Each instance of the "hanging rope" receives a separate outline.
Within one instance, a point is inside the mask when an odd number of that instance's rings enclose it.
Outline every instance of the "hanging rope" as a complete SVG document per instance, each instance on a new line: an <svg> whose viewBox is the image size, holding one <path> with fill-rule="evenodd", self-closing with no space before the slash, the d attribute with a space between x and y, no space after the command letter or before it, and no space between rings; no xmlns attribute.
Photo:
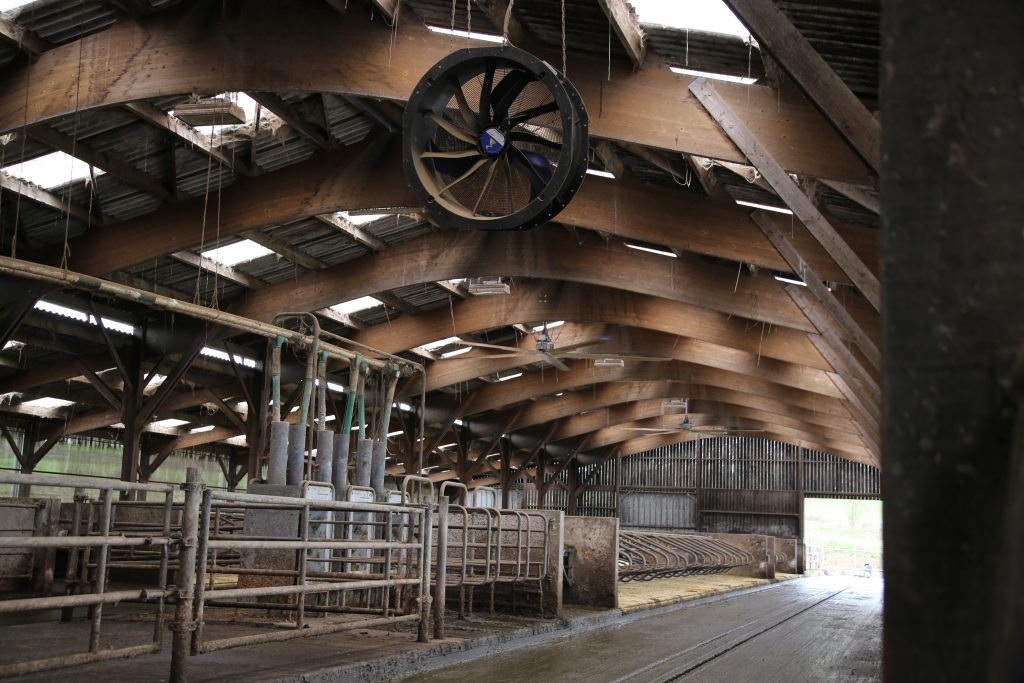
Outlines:
<svg viewBox="0 0 1024 683"><path fill-rule="evenodd" d="M82 65L84 54L84 41L79 41L79 59L76 83L75 110L75 116L72 137L72 147L71 151L72 165L69 175L73 179L73 166L77 142L77 132L80 120L80 96ZM67 207L64 230L62 255L60 265L60 269L67 270L70 255L69 234L71 211L71 183L70 180L64 195ZM87 231L91 224L92 196L90 196L89 212L87 216Z"/></svg>
<svg viewBox="0 0 1024 683"><path fill-rule="evenodd" d="M508 44L510 43L509 36L509 28L512 16L514 0L509 0L504 17L502 33L504 43Z"/></svg>
<svg viewBox="0 0 1024 683"><path fill-rule="evenodd" d="M566 36L566 9L565 0L561 0L561 24L562 70L563 77L567 77L567 59Z"/></svg>

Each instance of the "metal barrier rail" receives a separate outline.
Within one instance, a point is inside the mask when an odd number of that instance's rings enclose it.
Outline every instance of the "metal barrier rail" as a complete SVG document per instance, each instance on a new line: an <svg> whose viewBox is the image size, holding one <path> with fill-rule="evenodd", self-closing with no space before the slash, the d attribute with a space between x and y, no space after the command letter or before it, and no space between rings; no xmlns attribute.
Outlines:
<svg viewBox="0 0 1024 683"><path fill-rule="evenodd" d="M428 506L326 501L262 495L228 493L205 490L199 512L197 566L191 618L195 625L190 648L193 654L352 629L419 621L419 639L426 642L430 603L429 594L432 508ZM261 634L206 640L203 636L203 614L207 606L286 611L292 613L295 627ZM259 536L215 533L212 527L215 511L241 513L260 510L279 511L296 516L296 533L289 536ZM236 574L243 586L219 589L206 579L213 572ZM234 566L214 561L214 553L229 550L240 552L243 560ZM324 622L310 626L306 619L307 612L322 614ZM315 526L331 530L326 536L312 537L309 531ZM257 553L264 553L262 564L279 564L275 567L253 567Z"/></svg>
<svg viewBox="0 0 1024 683"><path fill-rule="evenodd" d="M544 584L548 562L548 524L545 515L519 510L506 510L449 505L442 496L438 518L437 546L436 557L444 563L434 567L436 600L443 604L447 587L459 588L459 617L465 617L467 604L471 614L475 589L480 586L489 590L489 610L494 615L496 588L505 583L512 587L513 608L517 590L531 587L536 591L541 612L544 604ZM436 627L435 637L443 638Z"/></svg>
<svg viewBox="0 0 1024 683"><path fill-rule="evenodd" d="M753 555L726 542L705 536L686 534L669 534L652 532L620 531L619 542L619 580L625 582L685 575L722 573L732 568L748 564L754 560Z"/></svg>
<svg viewBox="0 0 1024 683"><path fill-rule="evenodd" d="M159 652L162 648L164 625L163 607L166 599L175 594L173 587L168 584L169 558L180 538L171 533L171 512L174 487L163 484L137 484L90 477L61 475L0 473L0 484L35 485L75 489L72 517L66 536L20 536L0 538L0 548L65 548L68 553L67 569L64 577L64 594L0 601L0 614L57 609L62 609L61 621L72 621L75 607L89 607L90 628L87 651L0 665L0 678L52 670L74 665ZM147 602L155 605L155 620L152 640L147 644L101 650L103 606L122 602ZM133 590L107 591L112 552L126 548L149 549L157 572L156 586ZM113 528L114 491L162 494L159 523L143 531ZM91 489L99 492L99 500L94 502L86 495Z"/></svg>

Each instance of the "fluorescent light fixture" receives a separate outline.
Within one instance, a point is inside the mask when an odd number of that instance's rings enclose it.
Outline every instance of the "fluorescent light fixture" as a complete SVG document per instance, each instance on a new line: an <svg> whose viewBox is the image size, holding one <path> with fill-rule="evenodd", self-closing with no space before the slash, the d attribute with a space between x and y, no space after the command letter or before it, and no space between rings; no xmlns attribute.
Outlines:
<svg viewBox="0 0 1024 683"><path fill-rule="evenodd" d="M400 410L404 412L412 412L414 408L410 405L405 403L400 402L393 405Z"/></svg>
<svg viewBox="0 0 1024 683"><path fill-rule="evenodd" d="M245 239L235 243L202 252L203 256L229 267L244 262L249 262L266 255L276 253L271 250L248 239Z"/></svg>
<svg viewBox="0 0 1024 683"><path fill-rule="evenodd" d="M372 222L385 217L390 214L351 214L345 211L342 211L335 214L341 217L357 226Z"/></svg>
<svg viewBox="0 0 1024 683"><path fill-rule="evenodd" d="M674 252L650 247L633 244L626 242L625 245L629 248L674 258L678 257Z"/></svg>
<svg viewBox="0 0 1024 683"><path fill-rule="evenodd" d="M404 434L404 430L397 430L395 431L387 433L387 437L392 437Z"/></svg>
<svg viewBox="0 0 1024 683"><path fill-rule="evenodd" d="M510 375L503 376L498 376L497 381L502 382L517 378L523 375L522 371L517 373L514 373Z"/></svg>
<svg viewBox="0 0 1024 683"><path fill-rule="evenodd" d="M710 72L680 67L670 67L670 70L674 73L699 77L748 85L755 83L758 80L755 78Z"/></svg>
<svg viewBox="0 0 1024 683"><path fill-rule="evenodd" d="M612 367L624 367L624 360L620 358L602 358L594 361L594 366L603 368Z"/></svg>
<svg viewBox="0 0 1024 683"><path fill-rule="evenodd" d="M556 397L560 397L564 395L564 392L559 392L554 395Z"/></svg>
<svg viewBox="0 0 1024 683"><path fill-rule="evenodd" d="M48 409L64 407L75 404L73 401L51 397L43 397L24 402L20 405Z"/></svg>
<svg viewBox="0 0 1024 683"><path fill-rule="evenodd" d="M616 177L614 174L608 171L593 168L589 168L586 170L586 174L592 175L604 178L615 179Z"/></svg>
<svg viewBox="0 0 1024 683"><path fill-rule="evenodd" d="M472 347L466 346L441 354L441 358L448 358L460 355L468 352L472 350Z"/></svg>
<svg viewBox="0 0 1024 683"><path fill-rule="evenodd" d="M333 382L327 381L327 388L332 391L340 393L345 393L345 387L339 384Z"/></svg>
<svg viewBox="0 0 1024 683"><path fill-rule="evenodd" d="M344 315L346 315L382 306L382 302L370 296L364 296L358 298L342 302L328 307L332 310Z"/></svg>
<svg viewBox="0 0 1024 683"><path fill-rule="evenodd" d="M740 200L736 200L735 203L739 205L785 214L792 215L792 211L786 208L773 206Z"/></svg>
<svg viewBox="0 0 1024 683"><path fill-rule="evenodd" d="M721 0L688 0L684 2L667 2L663 0L628 0L635 9L639 23L658 24L676 28L732 35L746 40L750 33Z"/></svg>
<svg viewBox="0 0 1024 683"><path fill-rule="evenodd" d="M436 447L439 450L441 450L454 447L457 445L455 442L451 442L453 443L443 444Z"/></svg>
<svg viewBox="0 0 1024 683"><path fill-rule="evenodd" d="M50 189L89 177L90 173L90 166L86 162L62 152L54 152L31 160L12 164L2 169L5 173L46 189ZM94 172L99 176L104 172L97 167Z"/></svg>
<svg viewBox="0 0 1024 683"><path fill-rule="evenodd" d="M200 355L220 360L229 363L232 357L227 352L211 347L205 347L200 351ZM257 363L255 359L237 355L233 355L234 362L245 367L253 368L257 367Z"/></svg>
<svg viewBox="0 0 1024 683"><path fill-rule="evenodd" d="M453 421L456 426L462 426L464 425L464 421L460 419L457 419Z"/></svg>
<svg viewBox="0 0 1024 683"><path fill-rule="evenodd" d="M465 37L488 42L499 43L503 41L503 37L499 35L490 34L458 30L454 30L438 26L428 25L427 27L430 31L447 35L451 35L459 37Z"/></svg>
<svg viewBox="0 0 1024 683"><path fill-rule="evenodd" d="M212 431L215 427L214 425L205 425L204 426L196 427L188 431L192 434Z"/></svg>
<svg viewBox="0 0 1024 683"><path fill-rule="evenodd" d="M188 424L188 422L184 420L173 418L168 418L161 420L155 421L151 423L154 426L171 427L175 427L183 425Z"/></svg>
<svg viewBox="0 0 1024 683"><path fill-rule="evenodd" d="M42 300L38 300L34 306L36 310L58 315L93 325L97 324L95 317L81 310L65 306ZM134 334L135 329L132 325L119 321L103 317L101 317L104 328L124 334Z"/></svg>
<svg viewBox="0 0 1024 683"><path fill-rule="evenodd" d="M800 280L777 275L773 278L779 281L798 285L803 286L807 286L807 284Z"/></svg>
<svg viewBox="0 0 1024 683"><path fill-rule="evenodd" d="M565 321L555 321L547 323L547 327L549 330L560 326L564 325ZM533 326L532 331L535 332L541 332L544 328L544 324Z"/></svg>

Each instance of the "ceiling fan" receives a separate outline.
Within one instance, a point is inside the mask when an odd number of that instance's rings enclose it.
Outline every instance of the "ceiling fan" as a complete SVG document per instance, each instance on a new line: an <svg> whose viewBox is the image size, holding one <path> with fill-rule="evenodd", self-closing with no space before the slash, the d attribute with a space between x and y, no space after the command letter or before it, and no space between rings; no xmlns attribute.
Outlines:
<svg viewBox="0 0 1024 683"><path fill-rule="evenodd" d="M534 358L533 362L546 362L564 371L568 371L569 367L560 358L589 359L622 359L652 361L666 361L670 358L645 356L628 352L591 353L577 350L609 341L611 337L604 335L559 347L549 333L548 323L544 322L540 330L536 332L534 349L522 348L461 340L459 344L506 352L490 354L489 358L523 357Z"/></svg>
<svg viewBox="0 0 1024 683"><path fill-rule="evenodd" d="M746 429L732 428L722 425L696 425L689 419L688 410L688 399L684 399L682 403L684 410L684 418L682 422L678 427L671 428L659 428L629 427L625 429L628 431L642 431L656 433L671 433L683 431L703 434L722 435L732 435L744 433L764 433L766 429Z"/></svg>

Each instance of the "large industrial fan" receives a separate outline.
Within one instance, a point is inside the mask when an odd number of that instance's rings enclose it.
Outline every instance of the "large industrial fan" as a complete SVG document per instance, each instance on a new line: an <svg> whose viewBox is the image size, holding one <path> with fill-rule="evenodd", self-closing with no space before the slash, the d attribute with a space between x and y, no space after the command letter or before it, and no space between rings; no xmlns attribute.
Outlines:
<svg viewBox="0 0 1024 683"><path fill-rule="evenodd" d="M444 58L423 77L411 95L404 114L404 167L411 187L424 202L429 213L442 225L465 229L520 230L533 228L551 219L566 206L581 184L587 168L588 118L581 97L569 81L552 66L522 50L506 45L498 47L461 49Z"/></svg>

